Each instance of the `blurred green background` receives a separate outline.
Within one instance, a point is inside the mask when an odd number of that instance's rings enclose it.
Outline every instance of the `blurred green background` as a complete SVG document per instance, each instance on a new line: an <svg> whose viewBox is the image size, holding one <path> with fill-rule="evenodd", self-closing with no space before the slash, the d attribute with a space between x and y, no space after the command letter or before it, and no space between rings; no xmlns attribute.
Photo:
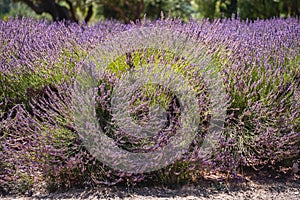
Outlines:
<svg viewBox="0 0 300 200"><path fill-rule="evenodd" d="M234 16L243 19L255 19L259 18L264 19L275 17L292 17L299 16L300 10L300 0L0 0L0 18L5 19L18 16L19 17L25 16L39 19L44 18L54 21L69 20L76 22L87 22L91 23L96 22L102 19L116 19L127 23L146 17L150 19L156 19L161 17L162 11L165 16L180 17L185 20L192 18L215 18L230 17Z"/></svg>

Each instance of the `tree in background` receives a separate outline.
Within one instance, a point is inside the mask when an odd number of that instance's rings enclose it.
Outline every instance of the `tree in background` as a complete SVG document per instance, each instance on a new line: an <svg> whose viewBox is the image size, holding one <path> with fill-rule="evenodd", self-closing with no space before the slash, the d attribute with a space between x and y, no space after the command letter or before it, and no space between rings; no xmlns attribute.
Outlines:
<svg viewBox="0 0 300 200"><path fill-rule="evenodd" d="M258 18L265 19L275 17L292 17L299 16L300 10L300 0L195 0L195 2L198 6L198 11L201 17L209 18L224 17L230 17L233 15L238 16L242 19L254 19Z"/></svg>
<svg viewBox="0 0 300 200"><path fill-rule="evenodd" d="M238 0L221 0L220 3L219 8L220 6L220 12L223 13L224 13L224 17L230 18L231 17L233 16L231 15L237 13L238 7Z"/></svg>
<svg viewBox="0 0 300 200"><path fill-rule="evenodd" d="M195 0L195 2L198 7L198 12L199 12L201 17L208 18L214 18L216 13L216 6L217 0Z"/></svg>
<svg viewBox="0 0 300 200"><path fill-rule="evenodd" d="M278 17L280 16L280 12L279 5L280 3L284 2L284 1L264 0L240 0L239 3L239 15L242 19L246 19L246 18L250 19L254 19L258 18L265 19L273 17Z"/></svg>
<svg viewBox="0 0 300 200"><path fill-rule="evenodd" d="M25 3L28 6L38 14L49 13L52 17L53 21L57 21L66 20L74 22L78 22L82 17L86 23L87 22L91 19L91 18L93 14L93 1L91 0L15 0L13 1Z"/></svg>
<svg viewBox="0 0 300 200"><path fill-rule="evenodd" d="M156 19L160 17L162 12L172 17L180 17L183 19L189 19L191 15L195 11L192 6L190 0L97 0L97 4L102 6L99 12L103 12L101 14L107 18L118 19L126 23L137 20L142 18L146 15L149 19Z"/></svg>
<svg viewBox="0 0 300 200"><path fill-rule="evenodd" d="M258 18L265 19L275 17L292 17L299 16L300 14L300 0L239 0L238 3L239 10L239 14L242 19L254 19Z"/></svg>
<svg viewBox="0 0 300 200"><path fill-rule="evenodd" d="M21 2L16 2L9 0L0 0L0 19L6 19L9 17L32 17L38 19L46 19L44 18L51 20L51 16L50 15L46 13L40 14L40 15L36 13L30 8L25 4Z"/></svg>
<svg viewBox="0 0 300 200"><path fill-rule="evenodd" d="M284 16L300 16L300 0L284 0L286 1L281 0L279 6L279 8L281 12Z"/></svg>
<svg viewBox="0 0 300 200"><path fill-rule="evenodd" d="M294 17L300 15L300 0L0 0L0 15L7 12L8 8L7 3L11 1L18 2L25 4L38 14L47 13L52 16L53 21L68 20L74 22L78 22L82 21L89 22L93 18L97 19L102 18L116 19L128 23L142 18L146 15L147 18L154 19L160 18L161 12L171 17L180 17L184 20L188 20L192 16L202 17L211 19L215 18L230 17L233 15L240 17L242 19L253 19L260 18L264 19L274 17Z"/></svg>
<svg viewBox="0 0 300 200"><path fill-rule="evenodd" d="M100 10L97 12L103 15L107 18L119 19L120 20L126 23L128 23L132 20L142 19L145 9L146 5L144 0L100 0L96 3L100 4Z"/></svg>
<svg viewBox="0 0 300 200"><path fill-rule="evenodd" d="M195 0L195 2L198 6L198 11L202 17L212 19L218 17L230 17L233 15L231 14L237 13L238 5L238 0Z"/></svg>
<svg viewBox="0 0 300 200"><path fill-rule="evenodd" d="M10 9L10 4L9 6L10 0L0 0L0 18L3 14L8 13L9 13Z"/></svg>
<svg viewBox="0 0 300 200"><path fill-rule="evenodd" d="M38 14L47 13L51 15L54 22L55 21L68 20L74 22L84 21L86 22L90 21L93 16L100 17L117 19L126 23L140 19L146 16L151 19L155 19L159 18L162 12L173 17L180 17L184 19L189 19L191 15L195 10L192 6L190 0L12 0L15 2L21 2L25 4ZM8 0L0 0L1 1L10 1ZM6 12L0 10L1 13Z"/></svg>

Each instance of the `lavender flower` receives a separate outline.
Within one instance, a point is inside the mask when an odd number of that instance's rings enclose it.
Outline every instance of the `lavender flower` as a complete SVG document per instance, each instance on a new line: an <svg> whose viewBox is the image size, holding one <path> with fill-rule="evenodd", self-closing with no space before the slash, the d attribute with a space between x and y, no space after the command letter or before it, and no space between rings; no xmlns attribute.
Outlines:
<svg viewBox="0 0 300 200"><path fill-rule="evenodd" d="M139 182L150 177L158 177L158 181L177 182L197 176L202 169L207 167L234 171L243 166L250 166L256 169L263 167L276 167L297 162L300 154L300 104L299 100L300 82L300 20L291 18L285 19L257 20L253 22L248 22L232 19L192 21L188 23L169 19L152 22L146 21L133 25L125 25L112 21L106 21L92 26L72 24L66 25L58 23L49 24L44 21L38 21L23 18L0 21L0 191L15 187L26 189L36 182L45 181L55 188L64 186L69 187L78 184L116 184L124 181ZM82 75L80 70L90 52L121 33L143 27L166 28L196 41L204 46L211 58L209 68L218 71L225 90L227 107L225 125L221 136L217 139L216 150L209 155L202 156L201 149L211 118L209 105L219 105L211 100L205 84L205 80L197 70L199 66L193 64L188 57L173 54L169 51L158 51L151 49L142 49L126 52L112 60L107 66L109 70L100 74L101 79L97 84L96 109L99 125L104 128L110 138L117 142L118 146L133 152L146 152L159 149L167 144L175 134L182 115L179 104L171 91L161 87L143 88L132 96L129 115L141 125L148 122L151 117L150 112L157 116L165 116L167 128L151 140L141 140L122 131L112 132L118 128L112 115L111 97L122 75L132 68L152 62L167 63L176 68L178 73L186 77L196 93L196 100L200 108L199 117L201 121L198 131L188 150L184 152L183 157L158 171L146 174L121 172L112 169L96 159L85 147L76 128L71 111L73 106L71 98L74 80ZM154 112L154 107L150 108L156 101L165 106L167 113ZM169 45L167 40L162 40L161 45ZM124 47L129 41L120 41Z"/></svg>

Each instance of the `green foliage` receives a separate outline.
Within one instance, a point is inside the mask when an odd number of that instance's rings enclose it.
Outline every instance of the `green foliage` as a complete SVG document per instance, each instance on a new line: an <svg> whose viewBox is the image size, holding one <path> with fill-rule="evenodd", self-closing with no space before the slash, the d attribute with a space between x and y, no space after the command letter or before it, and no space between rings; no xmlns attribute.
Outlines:
<svg viewBox="0 0 300 200"><path fill-rule="evenodd" d="M154 0L156 1L150 0L141 1L129 0L126 1L122 0L101 0L97 1L101 7L99 14L104 16L106 18L111 18L120 20L126 23L130 21L135 21L136 19L140 19L145 16L150 19L157 19L161 17L162 12L171 17L180 17L184 20L188 20L195 11L190 0Z"/></svg>
<svg viewBox="0 0 300 200"><path fill-rule="evenodd" d="M202 17L208 18L223 17L231 17L233 13L237 13L237 0L211 0L213 1L207 0L196 0L195 2L197 3L198 7L199 15Z"/></svg>
<svg viewBox="0 0 300 200"><path fill-rule="evenodd" d="M229 17L229 18L233 15L238 16L242 19L254 19L258 18L265 19L271 18L276 16L280 17L299 16L300 12L300 4L298 0L194 0L198 7L198 15L201 17L210 18L210 19L218 17Z"/></svg>
<svg viewBox="0 0 300 200"><path fill-rule="evenodd" d="M25 17L29 18L30 17L37 19L46 19L50 20L51 18L52 17L48 14L44 13L41 15L37 14L29 7L25 4L20 2L14 2L10 0L0 0L0 19L6 19L9 17L19 17L17 18Z"/></svg>
<svg viewBox="0 0 300 200"><path fill-rule="evenodd" d="M240 0L239 3L239 15L242 19L246 19L247 18L251 19L262 18L260 19L270 18L276 16L280 16L280 12L284 11L279 9L279 5L282 4L283 1L263 0Z"/></svg>
<svg viewBox="0 0 300 200"><path fill-rule="evenodd" d="M2 18L6 15L5 14L9 13L10 9L10 0L0 0L0 18Z"/></svg>
<svg viewBox="0 0 300 200"><path fill-rule="evenodd" d="M78 53L74 52L70 52L70 50L65 49L58 59L57 59L55 64L50 68L51 64L46 60L45 61L42 57L40 61L36 60L37 64L34 71L27 68L29 66L24 66L23 71L20 73L19 69L16 69L4 75L0 74L0 82L2 83L0 87L0 94L2 93L8 98L13 99L17 102L27 102L27 97L31 98L32 95L37 92L42 88L48 85L62 84L62 83L70 80L70 78L74 76L75 70L74 68L77 62L79 62L82 58ZM66 62L67 58L71 62ZM4 87L5 85L9 85L9 87Z"/></svg>
<svg viewBox="0 0 300 200"><path fill-rule="evenodd" d="M22 16L38 18L44 18L51 19L51 16L57 20L53 14L55 12L61 13L61 18L76 22L86 21L86 22L90 21L94 22L104 18L115 19L127 23L143 18L145 16L150 19L160 19L162 11L166 15L172 17L179 17L187 22L191 17L196 18L202 17L211 19L216 18L238 16L242 19L254 19L258 18L265 19L275 17L280 17L299 16L300 12L300 2L297 0L193 0L137 0L81 0L70 1L62 0L53 0L57 5L61 7L51 11L45 8L41 9L44 5L40 4L39 1L32 1L34 6L42 5L37 10L36 7L26 5L23 0L16 0L16 2L11 2L8 0L0 0L0 18L11 16ZM63 14L63 10L67 10L67 13Z"/></svg>

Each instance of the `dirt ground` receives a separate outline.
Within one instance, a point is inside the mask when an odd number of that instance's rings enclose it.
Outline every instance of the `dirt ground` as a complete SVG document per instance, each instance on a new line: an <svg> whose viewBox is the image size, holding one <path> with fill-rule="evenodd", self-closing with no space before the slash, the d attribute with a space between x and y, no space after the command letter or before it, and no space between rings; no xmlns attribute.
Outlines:
<svg viewBox="0 0 300 200"><path fill-rule="evenodd" d="M0 198L5 200L12 199L79 199L111 199L115 200L119 199L134 200L147 200L162 199L166 200L170 199L187 200L201 200L214 199L231 200L252 199L256 200L265 199L277 199L300 200L300 174L271 174L267 171L264 172L243 174L242 178L238 180L225 181L220 174L210 174L197 181L197 183L189 184L172 188L168 187L154 185L150 186L120 187L121 186L107 187L102 187L86 189L73 189L66 191L58 191L54 193L41 193L39 192L30 194L30 197L22 196L13 196Z"/></svg>

